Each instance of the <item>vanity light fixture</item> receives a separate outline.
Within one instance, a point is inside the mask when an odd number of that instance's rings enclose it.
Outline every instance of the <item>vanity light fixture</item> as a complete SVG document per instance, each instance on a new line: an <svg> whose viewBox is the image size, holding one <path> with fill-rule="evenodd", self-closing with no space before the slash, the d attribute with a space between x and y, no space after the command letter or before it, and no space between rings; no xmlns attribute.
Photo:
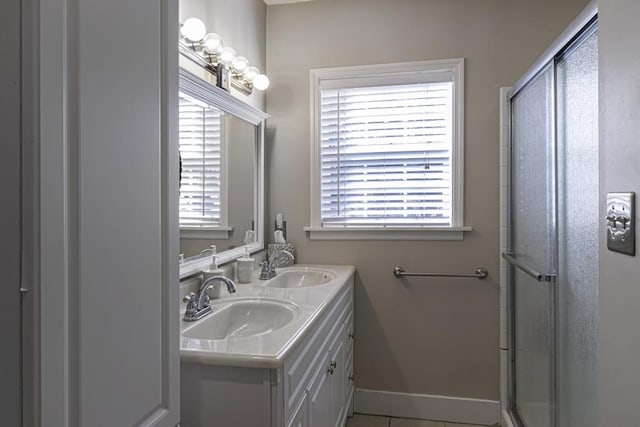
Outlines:
<svg viewBox="0 0 640 427"><path fill-rule="evenodd" d="M227 67L231 66L233 62L237 55L235 50L231 47L228 46L223 48L220 52L219 59L221 63Z"/></svg>
<svg viewBox="0 0 640 427"><path fill-rule="evenodd" d="M267 89L270 83L270 82L267 76L263 74L259 74L254 78L252 82L254 87L258 90L262 91Z"/></svg>
<svg viewBox="0 0 640 427"><path fill-rule="evenodd" d="M232 67L235 71L236 72L242 74L249 66L249 62L247 58L242 56L236 56L232 63Z"/></svg>
<svg viewBox="0 0 640 427"><path fill-rule="evenodd" d="M254 66L250 66L248 67L247 67L243 74L245 79L252 82L253 82L254 78L260 74L260 70L256 67Z"/></svg>
<svg viewBox="0 0 640 427"><path fill-rule="evenodd" d="M228 90L226 82L230 81L231 86L248 95L252 93L253 89L263 91L267 89L270 83L269 78L256 67L251 65L246 57L237 55L236 51L231 46L224 46L222 39L218 34L206 32L206 26L200 19L192 17L185 20L180 29L181 38L180 43L181 51L187 53L190 58L203 66L217 76L218 87Z"/></svg>
<svg viewBox="0 0 640 427"><path fill-rule="evenodd" d="M198 42L205 37L206 32L206 28L204 23L200 19L192 17L187 19L183 24L180 29L180 35L191 43Z"/></svg>
<svg viewBox="0 0 640 427"><path fill-rule="evenodd" d="M222 38L218 34L210 33L205 35L201 42L202 47L205 53L212 55L217 55L221 52L222 48Z"/></svg>

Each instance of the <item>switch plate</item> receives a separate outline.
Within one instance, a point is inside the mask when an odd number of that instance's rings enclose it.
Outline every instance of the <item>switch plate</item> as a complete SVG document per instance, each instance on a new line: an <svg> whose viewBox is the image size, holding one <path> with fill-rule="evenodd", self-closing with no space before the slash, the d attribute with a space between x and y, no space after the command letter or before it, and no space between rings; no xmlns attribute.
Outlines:
<svg viewBox="0 0 640 427"><path fill-rule="evenodd" d="M607 231L607 248L610 250L633 256L635 256L635 194L631 192L619 193L608 193L607 198L607 214L605 219Z"/></svg>

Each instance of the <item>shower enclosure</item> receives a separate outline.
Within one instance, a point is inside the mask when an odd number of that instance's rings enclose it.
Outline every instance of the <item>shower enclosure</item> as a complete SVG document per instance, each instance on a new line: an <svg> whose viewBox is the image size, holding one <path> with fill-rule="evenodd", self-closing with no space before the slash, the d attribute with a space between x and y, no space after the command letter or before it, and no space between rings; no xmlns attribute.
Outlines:
<svg viewBox="0 0 640 427"><path fill-rule="evenodd" d="M597 20L595 6L590 6L509 93L510 123L507 241L503 257L507 266L508 336L506 353L508 358L507 411L513 424L529 427L588 427L597 425L597 345L598 281L598 93Z"/></svg>

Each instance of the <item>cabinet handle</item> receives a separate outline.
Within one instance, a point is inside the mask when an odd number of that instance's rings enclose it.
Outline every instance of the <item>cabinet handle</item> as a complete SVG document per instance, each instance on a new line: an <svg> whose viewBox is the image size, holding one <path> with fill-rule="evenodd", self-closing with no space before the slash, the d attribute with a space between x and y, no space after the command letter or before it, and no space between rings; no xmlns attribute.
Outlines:
<svg viewBox="0 0 640 427"><path fill-rule="evenodd" d="M354 375L350 375L349 377L348 375L348 379L353 382L354 382Z"/></svg>
<svg viewBox="0 0 640 427"><path fill-rule="evenodd" d="M350 333L349 336L350 339L354 340L354 334L352 333Z"/></svg>
<svg viewBox="0 0 640 427"><path fill-rule="evenodd" d="M336 361L332 361L329 366L328 371L331 375L333 374L335 369L337 365Z"/></svg>

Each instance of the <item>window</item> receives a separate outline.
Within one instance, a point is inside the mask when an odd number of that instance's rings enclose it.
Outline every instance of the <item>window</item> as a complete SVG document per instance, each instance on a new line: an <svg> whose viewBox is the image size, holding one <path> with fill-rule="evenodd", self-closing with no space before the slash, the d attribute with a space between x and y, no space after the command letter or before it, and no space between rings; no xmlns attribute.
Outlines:
<svg viewBox="0 0 640 427"><path fill-rule="evenodd" d="M224 171L223 155L224 151L224 129L225 117L221 111L200 101L181 93L179 97L179 143L181 168L180 177L179 216L181 231L184 237L224 237L224 235L215 235L214 231L226 231L226 213L223 207L224 191L222 175Z"/></svg>
<svg viewBox="0 0 640 427"><path fill-rule="evenodd" d="M469 228L462 225L462 141L463 59L446 61L432 61L385 65L315 70L311 72L313 125L312 210L311 238L330 239L460 239Z"/></svg>

